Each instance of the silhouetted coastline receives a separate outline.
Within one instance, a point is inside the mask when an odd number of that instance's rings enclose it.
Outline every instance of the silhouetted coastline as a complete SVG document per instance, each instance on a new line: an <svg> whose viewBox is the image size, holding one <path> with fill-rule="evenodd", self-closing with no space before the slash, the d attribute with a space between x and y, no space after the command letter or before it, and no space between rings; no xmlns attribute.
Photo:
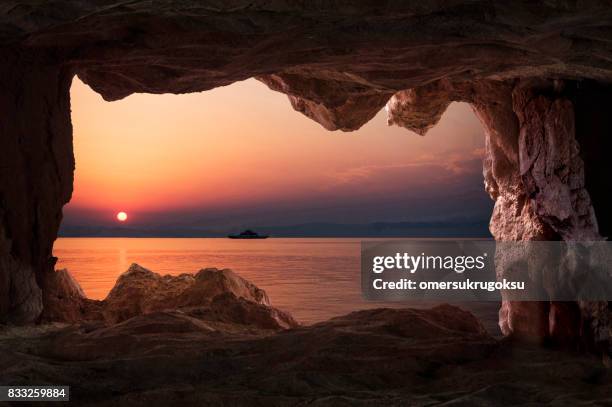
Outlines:
<svg viewBox="0 0 612 407"><path fill-rule="evenodd" d="M429 238L433 237L460 238L474 237L479 238L487 238L491 237L488 227L488 222L480 220L468 221L415 222L379 222L363 224L315 223L308 223L284 226L257 226L253 228L260 234L278 237L401 237L413 238L420 237ZM211 230L196 228L166 228L162 227L148 228L66 225L62 225L59 232L59 237L160 237L174 238L226 237L238 228L233 228L229 230Z"/></svg>

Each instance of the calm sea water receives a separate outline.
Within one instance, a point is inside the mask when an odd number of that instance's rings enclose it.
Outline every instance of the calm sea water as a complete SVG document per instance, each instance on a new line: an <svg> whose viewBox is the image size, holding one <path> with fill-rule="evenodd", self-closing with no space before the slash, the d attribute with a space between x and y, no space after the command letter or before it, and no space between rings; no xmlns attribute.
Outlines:
<svg viewBox="0 0 612 407"><path fill-rule="evenodd" d="M133 262L160 274L194 273L206 267L229 268L266 291L273 305L290 313L301 323L310 324L361 309L381 307L431 307L434 303L374 303L363 300L360 287L360 243L362 239L356 238L273 238L262 240L236 240L221 238L60 238L55 242L54 255L59 258L57 268L67 268L80 284L89 298L104 299L118 278ZM498 303L466 303L459 305L475 312L493 334L497 334L497 317Z"/></svg>

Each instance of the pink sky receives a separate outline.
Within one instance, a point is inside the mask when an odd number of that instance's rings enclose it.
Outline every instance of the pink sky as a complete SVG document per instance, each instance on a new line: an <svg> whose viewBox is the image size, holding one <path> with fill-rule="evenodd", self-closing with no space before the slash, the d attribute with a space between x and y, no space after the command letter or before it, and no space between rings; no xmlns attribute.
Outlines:
<svg viewBox="0 0 612 407"><path fill-rule="evenodd" d="M132 95L120 101L107 102L76 78L71 89L76 162L75 187L72 202L65 208L65 222L72 224L106 224L114 222L117 211L127 211L131 224L188 222L195 217L204 223L224 223L228 219L289 224L293 222L341 220L345 222L428 219L437 216L479 216L489 205L482 189L481 162L483 139L481 127L468 105L453 104L436 127L424 138L399 127L387 127L384 110L357 132L330 132L293 110L285 95L275 92L253 79L198 94L176 95ZM457 205L441 205L442 196L460 196ZM465 202L477 202L473 208L465 208Z"/></svg>

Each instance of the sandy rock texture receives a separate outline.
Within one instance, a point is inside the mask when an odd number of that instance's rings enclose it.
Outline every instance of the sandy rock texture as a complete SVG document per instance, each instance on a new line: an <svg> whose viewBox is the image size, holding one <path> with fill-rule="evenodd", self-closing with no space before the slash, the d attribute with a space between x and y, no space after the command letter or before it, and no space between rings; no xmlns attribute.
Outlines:
<svg viewBox="0 0 612 407"><path fill-rule="evenodd" d="M487 148L484 163L485 187L495 202L490 229L498 240L600 239L612 233L610 186L610 161L601 151L609 151L612 122L609 101L612 72L612 7L605 1L487 2L483 1L355 2L344 0L324 2L301 2L277 0L235 1L25 1L9 0L0 4L0 52L2 56L0 110L7 119L0 124L0 159L0 322L27 323L39 320L53 292L53 260L51 248L59 227L62 206L71 198L74 165L69 98L70 79L76 74L107 100L117 100L135 92L164 93L198 92L252 77L287 95L294 108L330 130L357 130L388 102L389 123L404 126L422 135L435 124L451 100L469 101L485 127ZM608 320L604 304L593 315L592 306L581 307L578 320L565 314L567 308L541 304L505 303L499 321L505 332L518 336L545 338L563 324L547 322L551 317L574 323L571 332L588 337Z"/></svg>
<svg viewBox="0 0 612 407"><path fill-rule="evenodd" d="M155 405L270 406L309 405L321 406L486 405L606 405L610 403L610 377L597 359L497 341L489 336L474 315L453 306L445 305L426 310L406 309L401 310L379 309L355 312L310 326L277 331L256 326L203 319L180 311L156 311L109 326L96 321L64 327L44 326L24 328L10 328L0 331L0 381L5 384L60 383L71 386L71 402L89 406L124 405Z"/></svg>

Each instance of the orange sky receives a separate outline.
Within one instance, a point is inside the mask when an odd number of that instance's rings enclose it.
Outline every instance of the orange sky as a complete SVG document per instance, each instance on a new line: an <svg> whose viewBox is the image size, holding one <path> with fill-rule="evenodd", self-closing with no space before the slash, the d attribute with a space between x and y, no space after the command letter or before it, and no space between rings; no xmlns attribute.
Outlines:
<svg viewBox="0 0 612 407"><path fill-rule="evenodd" d="M249 80L198 94L176 95L132 95L120 101L107 102L76 78L71 90L76 164L74 196L65 210L65 221L69 223L105 223L113 221L116 212L123 209L130 214L130 222L149 221L153 218L164 224L186 219L181 213L197 214L199 219L233 217L238 213L264 222L277 220L281 223L332 220L343 206L364 206L355 212L353 222L358 223L368 213L368 220L376 219L382 201L406 205L406 216L402 216L401 208L389 209L394 215L379 213L380 220L419 218L418 208L431 206L426 200L439 200L440 189L455 189L458 195L467 188L478 202L483 201L480 157L483 145L482 128L466 104L452 104L440 124L423 138L404 129L387 126L384 110L357 132L327 132L318 124L293 111L285 95L274 92L255 80ZM254 214L257 208L267 208L268 216ZM432 216L424 210L422 217Z"/></svg>

